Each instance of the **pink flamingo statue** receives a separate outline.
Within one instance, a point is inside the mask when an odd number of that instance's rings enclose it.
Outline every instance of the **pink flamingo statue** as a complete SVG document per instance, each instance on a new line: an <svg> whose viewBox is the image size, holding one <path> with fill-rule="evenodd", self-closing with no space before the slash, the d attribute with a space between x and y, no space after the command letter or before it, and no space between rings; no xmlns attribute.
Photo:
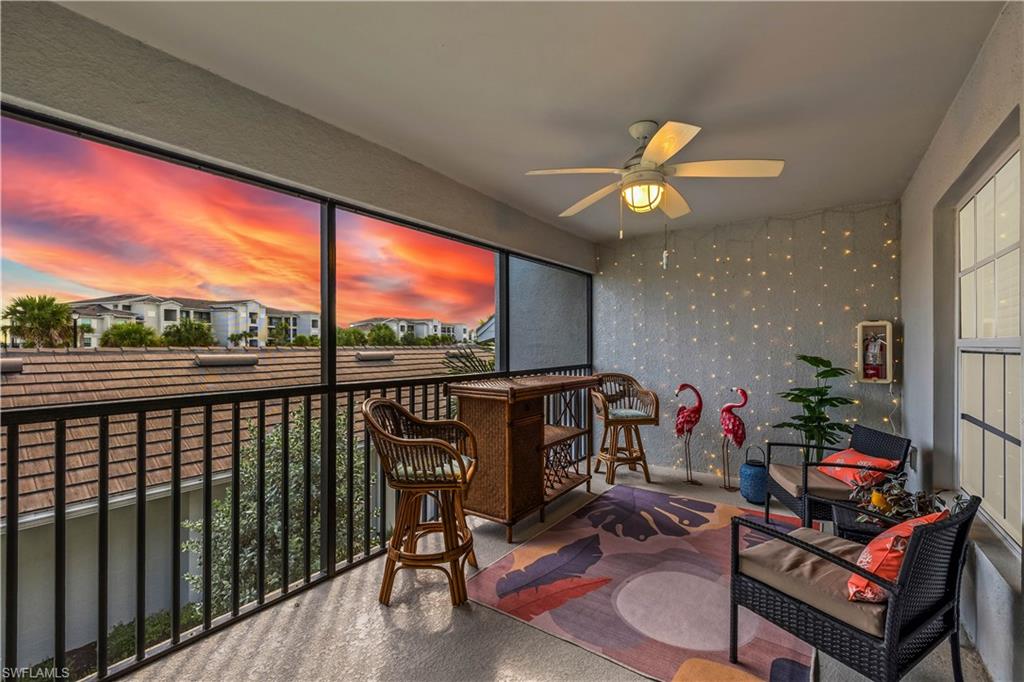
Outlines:
<svg viewBox="0 0 1024 682"><path fill-rule="evenodd" d="M686 383L681 383L675 392L676 397L685 390L691 390L696 398L694 406L681 405L677 412L675 423L676 436L683 438L686 478L685 482L697 485L703 485L698 481L692 478L691 450L690 443L693 431L701 418L703 404L701 395L695 387Z"/></svg>
<svg viewBox="0 0 1024 682"><path fill-rule="evenodd" d="M727 404L722 407L720 413L720 421L723 434L721 448L723 472L723 483L722 488L733 491L738 489L731 484L729 464L729 441L733 443L738 450L743 446L746 436L745 425L741 418L735 415L732 410L746 406L748 399L748 393L742 388L735 387L731 389L740 395L740 402Z"/></svg>

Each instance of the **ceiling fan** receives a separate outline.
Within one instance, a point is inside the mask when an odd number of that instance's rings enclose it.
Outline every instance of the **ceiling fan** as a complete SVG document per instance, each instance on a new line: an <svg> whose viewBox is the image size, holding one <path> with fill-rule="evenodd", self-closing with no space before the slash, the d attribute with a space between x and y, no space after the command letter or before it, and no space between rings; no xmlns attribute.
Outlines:
<svg viewBox="0 0 1024 682"><path fill-rule="evenodd" d="M560 217L573 216L617 190L621 191L622 202L635 213L647 213L659 208L672 220L691 212L688 202L666 179L670 177L715 178L745 178L776 177L781 174L785 162L781 160L718 160L687 162L672 164L666 163L694 138L701 128L690 124L669 121L660 126L653 120L637 121L629 127L629 134L641 144L621 168L564 168L527 171L527 175L596 174L617 174L621 178L580 200L561 213Z"/></svg>

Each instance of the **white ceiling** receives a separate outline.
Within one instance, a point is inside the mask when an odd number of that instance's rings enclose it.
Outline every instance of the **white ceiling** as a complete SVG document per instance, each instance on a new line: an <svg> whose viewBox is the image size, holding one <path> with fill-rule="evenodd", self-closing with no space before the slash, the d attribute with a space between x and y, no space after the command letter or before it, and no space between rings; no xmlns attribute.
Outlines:
<svg viewBox="0 0 1024 682"><path fill-rule="evenodd" d="M772 180L674 180L694 210L671 226L703 225L899 196L974 59L1002 3L385 3L116 2L67 4L69 8L228 79L392 149L532 215L592 239L607 239L618 232L618 207L613 196L568 221L556 217L565 207L611 180L605 176L524 177L529 168L620 165L635 147L625 128L636 119L677 120L703 126L703 132L675 159L784 158L788 163L781 178ZM660 230L665 218L626 215L631 232Z"/></svg>

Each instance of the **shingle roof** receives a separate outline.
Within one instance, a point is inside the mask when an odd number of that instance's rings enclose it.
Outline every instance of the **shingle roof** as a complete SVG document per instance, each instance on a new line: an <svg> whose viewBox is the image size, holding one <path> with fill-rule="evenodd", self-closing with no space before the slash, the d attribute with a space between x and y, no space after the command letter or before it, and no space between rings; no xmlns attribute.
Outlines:
<svg viewBox="0 0 1024 682"><path fill-rule="evenodd" d="M117 295L113 295L88 299L83 299L71 302L72 304L91 303L111 302L145 297L149 295L145 294L119 294Z"/></svg>
<svg viewBox="0 0 1024 682"><path fill-rule="evenodd" d="M383 322L388 320L399 319L392 317L375 317L362 320L351 322L349 326L351 327L359 325L372 324Z"/></svg>
<svg viewBox="0 0 1024 682"><path fill-rule="evenodd" d="M98 304L90 304L82 305L72 304L73 309L82 315L89 316L93 316L110 315L114 317L135 319L136 315L134 313L127 311L116 310L104 307Z"/></svg>
<svg viewBox="0 0 1024 682"><path fill-rule="evenodd" d="M202 299L188 298L176 296L171 297L156 297L163 301L172 301L180 303L185 308L192 309L209 310L219 302Z"/></svg>
<svg viewBox="0 0 1024 682"><path fill-rule="evenodd" d="M176 296L158 296L150 294L119 294L105 297L72 301L69 304L75 307L85 304L111 303L133 299L142 299L163 302L171 301L180 303L183 307L191 309L212 309L216 307L246 302L256 299L242 299L220 300L204 299Z"/></svg>
<svg viewBox="0 0 1024 682"><path fill-rule="evenodd" d="M214 349L219 353L258 353L260 362L254 366L197 367L195 354L209 349L171 348L156 349L14 349L3 356L23 358L23 372L1 375L0 409L238 390L248 390L317 383L320 375L320 349L314 348L275 347L256 349ZM338 379L348 382L441 376L447 374L443 362L449 347L374 347L394 353L394 360L369 362L355 360L359 348L338 349ZM53 503L53 425L28 425L20 429L19 466L20 509L24 513L49 509ZM98 494L97 480L98 428L96 419L67 421L67 477L66 498L69 504L94 499ZM110 494L134 490L136 429L135 415L110 418ZM147 486L170 482L170 412L150 413L147 424ZM182 479L202 475L202 409L182 410ZM214 408L213 440L214 472L230 470L230 405ZM280 401L267 403L268 424L275 424L280 420ZM242 408L243 439L247 437L246 422L256 416L255 403ZM6 429L0 442L4 454L0 481L6 481ZM354 413L357 417L362 395L356 395ZM346 408L343 395L338 402L343 415ZM427 401L433 405L432 392L427 392Z"/></svg>

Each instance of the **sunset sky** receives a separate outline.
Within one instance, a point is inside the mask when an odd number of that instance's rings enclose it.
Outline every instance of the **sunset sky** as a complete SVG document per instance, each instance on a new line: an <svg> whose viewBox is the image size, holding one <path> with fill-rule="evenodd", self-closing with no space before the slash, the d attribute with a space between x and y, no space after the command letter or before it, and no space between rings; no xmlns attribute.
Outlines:
<svg viewBox="0 0 1024 682"><path fill-rule="evenodd" d="M311 202L6 118L0 128L2 187L2 304L21 294L50 294L64 301L121 293L145 293L225 300L250 297L274 308L319 310L319 205ZM338 212L338 316L341 323L374 316L440 317L443 321L473 324L494 312L494 253L346 212Z"/></svg>

